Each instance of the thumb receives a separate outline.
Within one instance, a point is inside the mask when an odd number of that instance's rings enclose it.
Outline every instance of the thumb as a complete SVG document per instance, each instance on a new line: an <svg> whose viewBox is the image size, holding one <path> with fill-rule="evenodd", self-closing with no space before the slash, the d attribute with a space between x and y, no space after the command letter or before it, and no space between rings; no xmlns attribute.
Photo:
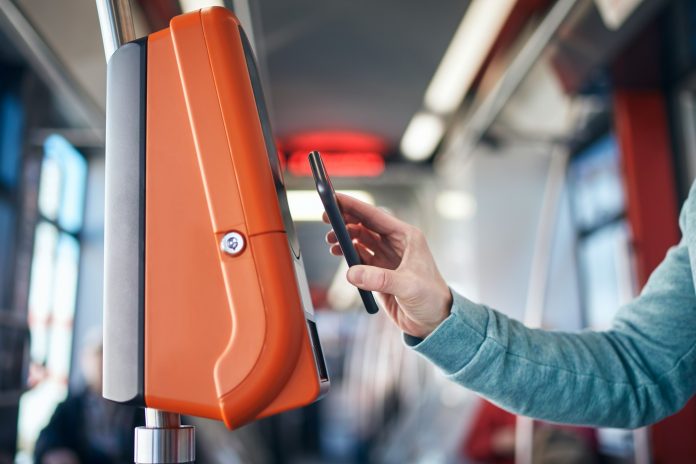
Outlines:
<svg viewBox="0 0 696 464"><path fill-rule="evenodd" d="M380 292L398 296L408 287L408 283L403 275L391 270L372 266L360 265L350 267L347 274L347 278L350 283L363 290Z"/></svg>

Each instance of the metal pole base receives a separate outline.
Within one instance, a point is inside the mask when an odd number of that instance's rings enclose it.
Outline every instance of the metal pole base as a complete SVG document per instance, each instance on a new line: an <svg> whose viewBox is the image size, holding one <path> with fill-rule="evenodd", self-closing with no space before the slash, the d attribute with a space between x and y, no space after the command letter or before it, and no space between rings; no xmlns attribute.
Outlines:
<svg viewBox="0 0 696 464"><path fill-rule="evenodd" d="M165 412L149 408L145 410L146 427L136 427L135 432L134 463L139 464L182 464L195 462L195 428L191 426L182 426L179 414Z"/></svg>

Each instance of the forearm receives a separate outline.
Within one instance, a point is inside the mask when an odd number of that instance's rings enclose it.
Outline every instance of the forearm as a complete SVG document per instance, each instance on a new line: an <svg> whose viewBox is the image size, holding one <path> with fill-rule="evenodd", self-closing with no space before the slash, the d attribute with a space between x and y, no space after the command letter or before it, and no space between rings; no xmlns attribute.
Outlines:
<svg viewBox="0 0 696 464"><path fill-rule="evenodd" d="M635 427L654 421L675 411L690 394L685 392L691 381L674 377L685 374L680 363L695 362L693 350L689 350L677 363L664 371L656 372L642 358L646 351L636 348L635 340L627 329L605 332L588 332L573 334L529 329L499 313L455 295L452 314L431 336L422 341L406 337L407 343L444 370L452 379L516 413L552 421L602 426Z"/></svg>

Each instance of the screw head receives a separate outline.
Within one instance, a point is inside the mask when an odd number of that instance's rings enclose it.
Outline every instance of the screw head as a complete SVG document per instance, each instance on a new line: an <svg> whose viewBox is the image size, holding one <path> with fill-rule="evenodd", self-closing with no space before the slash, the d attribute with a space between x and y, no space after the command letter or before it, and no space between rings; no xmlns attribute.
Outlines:
<svg viewBox="0 0 696 464"><path fill-rule="evenodd" d="M236 232L229 232L222 238L221 245L221 250L226 253L233 256L237 255L241 253L245 247L245 242L244 238L240 233Z"/></svg>

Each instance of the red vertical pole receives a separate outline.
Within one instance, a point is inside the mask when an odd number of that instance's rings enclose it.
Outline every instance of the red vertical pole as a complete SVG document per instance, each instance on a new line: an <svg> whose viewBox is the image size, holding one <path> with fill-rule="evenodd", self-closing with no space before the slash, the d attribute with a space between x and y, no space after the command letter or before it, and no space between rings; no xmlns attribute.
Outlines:
<svg viewBox="0 0 696 464"><path fill-rule="evenodd" d="M656 89L644 90L616 90L614 98L614 124L620 146L627 202L627 213L632 232L638 280L642 288L650 274L663 259L668 248L679 241L677 197L665 102L662 92ZM651 427L651 440L654 464L680 463L696 456L696 402L692 399L682 411L658 423Z"/></svg>
<svg viewBox="0 0 696 464"><path fill-rule="evenodd" d="M633 235L634 249L637 265L638 283L643 286L652 272L663 259L668 248L678 242L680 237L678 226L678 209L675 184L675 178L670 145L664 98L660 91L650 90L618 90L615 95L614 111L615 127L620 147L627 201L627 212Z"/></svg>

